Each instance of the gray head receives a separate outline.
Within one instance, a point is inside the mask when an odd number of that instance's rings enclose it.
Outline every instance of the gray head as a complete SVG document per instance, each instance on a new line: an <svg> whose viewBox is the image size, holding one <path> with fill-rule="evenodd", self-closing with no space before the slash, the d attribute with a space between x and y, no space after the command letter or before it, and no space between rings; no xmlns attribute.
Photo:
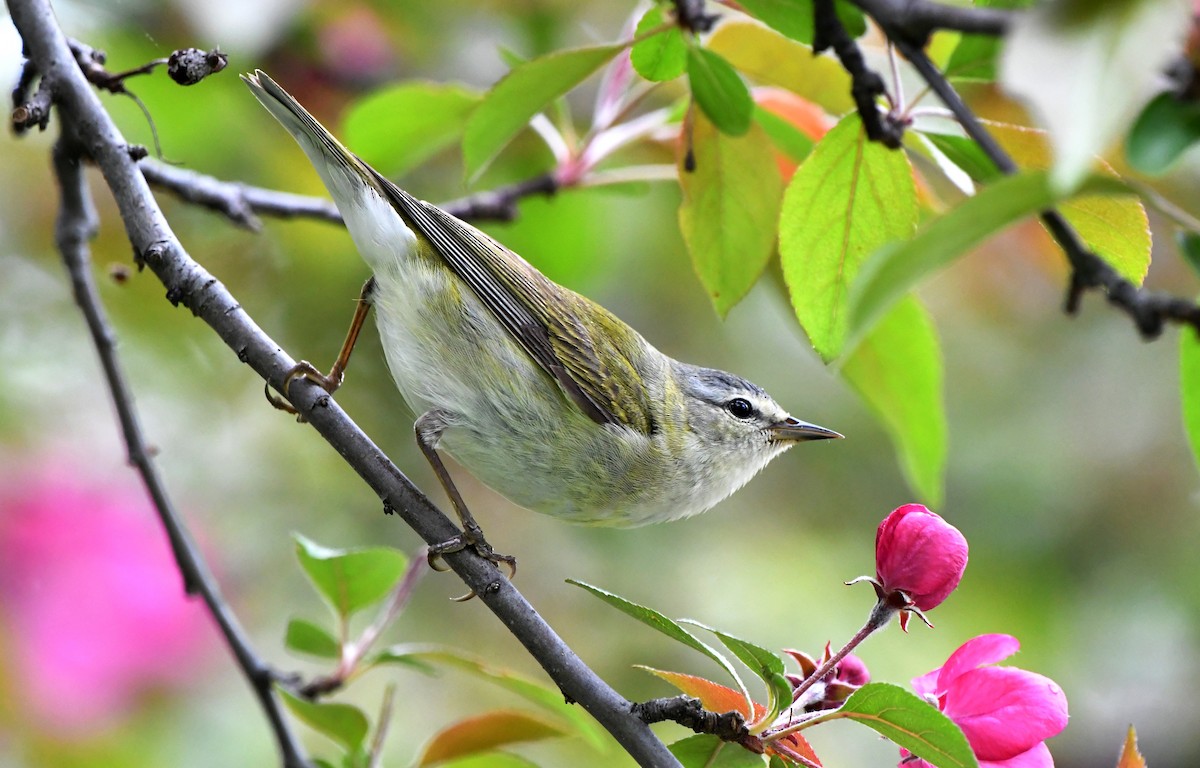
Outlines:
<svg viewBox="0 0 1200 768"><path fill-rule="evenodd" d="M743 456L753 462L755 457L762 457L752 473L776 455L797 442L843 437L839 433L792 417L763 389L750 381L724 371L678 363L677 374L686 398L688 427L702 443L733 459Z"/></svg>

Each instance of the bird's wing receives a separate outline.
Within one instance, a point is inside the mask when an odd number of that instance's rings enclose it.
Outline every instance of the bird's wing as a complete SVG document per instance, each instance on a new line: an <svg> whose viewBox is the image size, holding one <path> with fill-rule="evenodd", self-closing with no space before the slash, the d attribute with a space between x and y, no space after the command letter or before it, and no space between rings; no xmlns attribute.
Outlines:
<svg viewBox="0 0 1200 768"><path fill-rule="evenodd" d="M405 220L430 243L454 273L467 284L531 358L557 382L567 397L597 424L620 424L650 435L655 429L642 379L625 352L642 348L635 332L605 309L549 280L516 254L480 231L432 205L415 198L373 170L377 182ZM598 325L594 332L578 320L583 311Z"/></svg>

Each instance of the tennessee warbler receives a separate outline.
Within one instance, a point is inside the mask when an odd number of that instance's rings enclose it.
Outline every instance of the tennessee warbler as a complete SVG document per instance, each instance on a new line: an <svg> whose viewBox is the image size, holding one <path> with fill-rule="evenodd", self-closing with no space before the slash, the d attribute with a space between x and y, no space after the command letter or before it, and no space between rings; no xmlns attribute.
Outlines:
<svg viewBox="0 0 1200 768"><path fill-rule="evenodd" d="M838 433L791 417L763 389L733 374L683 363L661 353L634 330L598 304L549 280L521 257L482 232L402 190L351 153L269 76L260 71L242 77L257 98L298 142L333 197L356 246L372 270L345 346L329 376L302 362L288 376L310 378L332 392L340 384L348 355L369 307L373 305L389 368L406 402L417 415L415 434L461 517L464 533L434 550L445 553L468 545L495 561L512 561L491 551L436 453L444 449L480 480L522 507L576 522L612 526L633 526L682 518L705 511L734 492L775 457L800 441L842 437Z"/></svg>

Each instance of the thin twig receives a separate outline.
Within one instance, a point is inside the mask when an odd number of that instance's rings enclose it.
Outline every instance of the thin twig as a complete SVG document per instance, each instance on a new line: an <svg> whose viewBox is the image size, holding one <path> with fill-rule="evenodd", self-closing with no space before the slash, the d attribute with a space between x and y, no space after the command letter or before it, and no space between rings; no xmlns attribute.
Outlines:
<svg viewBox="0 0 1200 768"><path fill-rule="evenodd" d="M56 240L71 281L73 292L93 339L116 410L128 452L129 461L138 471L169 539L187 593L200 596L217 623L223 636L248 678L276 736L284 764L290 768L305 768L311 764L290 726L273 691L274 676L268 666L257 654L220 591L167 492L142 431L139 418L116 351L115 334L108 320L92 277L89 241L96 229L97 219L82 171L78 147L65 136L54 146L53 163L62 196L56 231Z"/></svg>
<svg viewBox="0 0 1200 768"><path fill-rule="evenodd" d="M255 231L261 228L260 215L282 218L309 218L341 224L342 218L333 202L326 198L289 193L227 181L148 158L138 163L146 180L154 186L168 191L186 201L222 214L238 226ZM525 197L537 194L550 195L559 189L552 174L542 174L532 178L474 194L438 205L444 210L461 219L477 221L487 220L510 221L517 217L517 203Z"/></svg>

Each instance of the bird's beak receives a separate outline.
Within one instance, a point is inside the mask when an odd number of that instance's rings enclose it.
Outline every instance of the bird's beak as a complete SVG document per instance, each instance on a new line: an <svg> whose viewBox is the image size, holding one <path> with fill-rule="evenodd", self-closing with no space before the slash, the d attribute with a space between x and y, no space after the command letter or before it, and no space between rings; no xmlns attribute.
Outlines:
<svg viewBox="0 0 1200 768"><path fill-rule="evenodd" d="M797 442L826 439L839 438L845 437L841 434L817 425L798 420L792 417L788 417L782 421L770 425L767 429L773 441L788 442Z"/></svg>

